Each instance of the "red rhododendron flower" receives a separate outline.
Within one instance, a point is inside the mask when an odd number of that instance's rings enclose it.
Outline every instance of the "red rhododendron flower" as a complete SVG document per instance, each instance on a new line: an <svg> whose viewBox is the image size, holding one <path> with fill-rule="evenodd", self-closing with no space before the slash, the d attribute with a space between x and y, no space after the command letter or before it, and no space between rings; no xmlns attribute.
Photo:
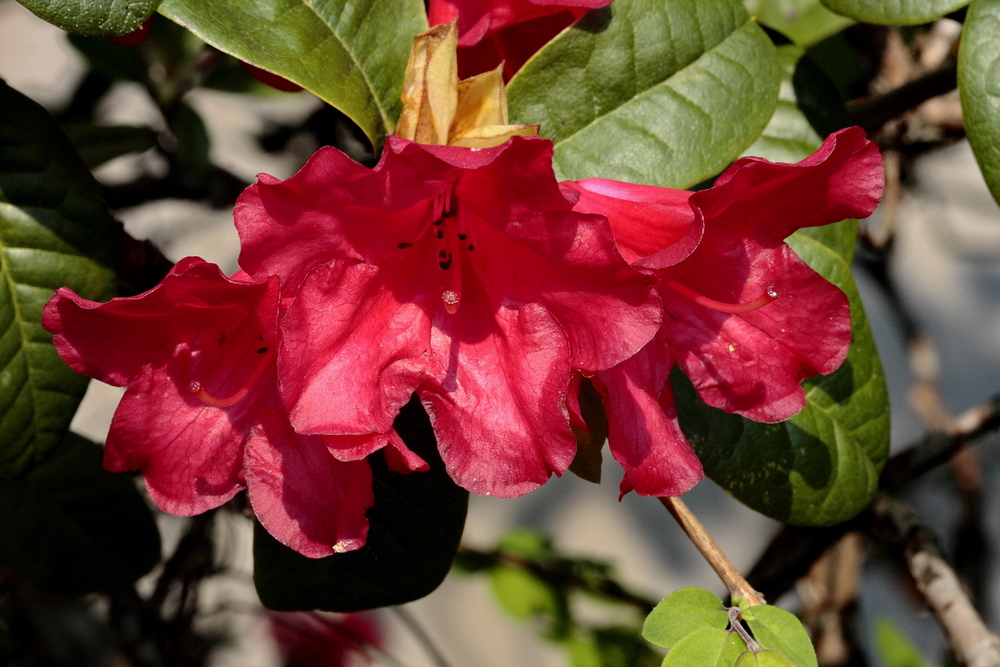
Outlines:
<svg viewBox="0 0 1000 667"><path fill-rule="evenodd" d="M279 366L281 389L296 431L309 434L351 434L363 437L388 431L396 414L415 390L430 414L447 470L459 484L474 492L508 497L526 493L567 468L576 453L568 406L573 370L592 373L615 365L638 351L658 330L661 310L649 278L631 269L619 255L605 217L573 212L557 186L551 167L552 142L518 137L491 149L423 145L391 136L379 165L366 169L333 148L320 149L299 173L284 182L264 175L240 197L234 214L243 244L240 263L253 276L279 275L284 285L297 286L294 300L283 319ZM334 453L346 461L369 454L378 443Z"/></svg>
<svg viewBox="0 0 1000 667"><path fill-rule="evenodd" d="M216 266L194 257L181 260L160 284L137 297L117 298L103 304L84 299L61 287L43 310L43 326L54 334L54 345L67 364L78 372L127 389L113 419L106 445L104 464L109 471L142 470L151 497L164 511L189 516L221 505L246 486L258 519L276 538L305 555L315 557L358 548L365 542L368 527L364 512L373 502L370 470L366 461L342 462L333 457L322 437L294 434L277 391L275 351L278 344L279 295L277 278L256 281L226 278ZM381 444L389 439L389 434L372 434Z"/></svg>
<svg viewBox="0 0 1000 667"><path fill-rule="evenodd" d="M535 52L590 9L607 6L612 0L428 0L428 19L431 26L448 23L458 18L459 36L459 77L464 78L492 70L503 61L505 78L509 79Z"/></svg>
<svg viewBox="0 0 1000 667"><path fill-rule="evenodd" d="M851 338L847 296L798 258L783 240L797 229L871 214L881 197L883 184L880 153L859 128L850 128L830 136L815 154L796 164L776 164L756 157L738 160L709 189L695 193L596 179L561 184L578 211L607 214L623 255L634 265L654 273L665 310L663 324L655 339L633 358L598 377L608 392L611 449L627 471L620 490L658 496L683 494L701 475L701 467L679 429L668 377L673 364L679 365L707 404L759 421L776 422L796 414L806 403L801 380L838 369L847 354Z"/></svg>
<svg viewBox="0 0 1000 667"><path fill-rule="evenodd" d="M353 655L365 658L365 663L370 664L371 658L365 648L381 645L382 638L374 616L365 613L335 614L320 612L288 612L266 611L270 629L283 655L285 667L343 667L354 663L349 659Z"/></svg>

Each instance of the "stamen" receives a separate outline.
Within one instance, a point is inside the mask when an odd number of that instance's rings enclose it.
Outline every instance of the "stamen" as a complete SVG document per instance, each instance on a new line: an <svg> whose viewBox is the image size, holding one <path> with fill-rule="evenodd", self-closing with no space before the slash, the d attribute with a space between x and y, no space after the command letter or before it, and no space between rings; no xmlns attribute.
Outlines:
<svg viewBox="0 0 1000 667"><path fill-rule="evenodd" d="M676 292L702 306L721 312L733 314L738 314L750 312L760 309L778 298L779 294L775 286L769 286L761 296L749 303L737 304L730 304L717 301L704 296L676 281L669 281L665 285Z"/></svg>
<svg viewBox="0 0 1000 667"><path fill-rule="evenodd" d="M460 300L460 295L456 292L452 290L445 290L442 294L442 299L445 305L445 309L449 314L453 314L457 313Z"/></svg>
<svg viewBox="0 0 1000 667"><path fill-rule="evenodd" d="M197 380L190 383L189 390L200 400L207 405L220 408L229 408L244 399L266 370L274 354L267 347L257 349L257 354L262 355L257 366L242 388L232 395L226 398L217 398L208 393Z"/></svg>

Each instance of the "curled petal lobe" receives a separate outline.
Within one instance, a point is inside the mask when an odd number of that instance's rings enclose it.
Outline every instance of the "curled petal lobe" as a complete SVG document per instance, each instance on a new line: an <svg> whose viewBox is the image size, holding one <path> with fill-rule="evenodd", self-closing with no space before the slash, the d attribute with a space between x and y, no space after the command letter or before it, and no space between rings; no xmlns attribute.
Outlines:
<svg viewBox="0 0 1000 667"><path fill-rule="evenodd" d="M699 211L690 205L689 200L693 192L593 178L559 183L560 187L573 204L573 211L602 214L608 218L618 249L629 263L635 266L652 269L675 265L691 254L700 241L704 230L704 221Z"/></svg>
<svg viewBox="0 0 1000 667"><path fill-rule="evenodd" d="M304 436L294 433L280 411L263 411L259 425L255 426L247 442L245 461L248 492L255 513L262 524L277 540L308 557L317 558L358 549L365 544L368 528L365 512L374 502L371 472L367 461L341 462L332 456L323 439L317 436Z"/></svg>
<svg viewBox="0 0 1000 667"><path fill-rule="evenodd" d="M679 426L669 375L673 363L664 349L650 344L634 357L611 369L597 374L596 378L603 391L608 413L608 447L625 471L620 487L621 497L633 490L644 496L679 496L692 488L703 476L702 466Z"/></svg>
<svg viewBox="0 0 1000 667"><path fill-rule="evenodd" d="M151 499L163 510L176 515L195 515L223 504L244 487L242 471L242 448L244 435L234 429L225 411L205 405L170 378L178 363L174 362L166 366L147 365L130 384L114 416L105 447L104 467L113 472L142 470Z"/></svg>
<svg viewBox="0 0 1000 667"><path fill-rule="evenodd" d="M431 418L446 468L457 484L475 493L505 497L519 496L543 484L553 472L560 476L572 461L576 450L566 405L570 378L562 369L567 365L568 350L551 315L534 303L518 309L499 308L491 325L473 308L460 310L433 339L434 354L448 361L444 374L425 382L419 394ZM484 303L476 308L486 310Z"/></svg>

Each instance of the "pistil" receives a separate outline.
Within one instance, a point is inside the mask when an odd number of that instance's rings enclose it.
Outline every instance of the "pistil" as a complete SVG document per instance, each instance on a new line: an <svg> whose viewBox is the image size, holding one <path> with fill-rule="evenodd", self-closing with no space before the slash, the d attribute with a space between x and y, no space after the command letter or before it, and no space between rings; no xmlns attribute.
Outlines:
<svg viewBox="0 0 1000 667"><path fill-rule="evenodd" d="M273 357L273 353L268 347L262 347L256 350L260 358L256 367L242 388L227 398L218 398L208 393L198 381L190 382L189 389L193 395L207 405L219 408L228 408L242 401L248 394L253 387L260 379L267 368Z"/></svg>
<svg viewBox="0 0 1000 667"><path fill-rule="evenodd" d="M676 281L670 281L665 284L670 289L700 305L722 313L737 314L752 312L759 309L774 301L779 295L777 289L773 286L769 286L760 297L750 302L733 304L716 301L705 296Z"/></svg>

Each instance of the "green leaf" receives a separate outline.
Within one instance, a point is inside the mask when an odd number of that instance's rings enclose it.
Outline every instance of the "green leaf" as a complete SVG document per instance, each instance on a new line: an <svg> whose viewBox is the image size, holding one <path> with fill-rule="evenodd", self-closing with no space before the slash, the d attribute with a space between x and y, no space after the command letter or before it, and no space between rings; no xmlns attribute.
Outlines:
<svg viewBox="0 0 1000 667"><path fill-rule="evenodd" d="M821 4L820 0L749 0L745 3L748 10L761 24L779 31L800 46L809 46L826 38L853 24L853 20L833 13Z"/></svg>
<svg viewBox="0 0 1000 667"><path fill-rule="evenodd" d="M146 65L138 49L123 45L113 43L105 39L84 36L75 34L70 34L67 41L87 59L88 64L97 72L111 80L120 79L141 82L146 72Z"/></svg>
<svg viewBox="0 0 1000 667"><path fill-rule="evenodd" d="M796 667L794 663L778 652L766 650L755 653L751 651L747 651L740 655L734 667Z"/></svg>
<svg viewBox="0 0 1000 667"><path fill-rule="evenodd" d="M498 542L497 547L498 551L523 559L535 561L550 557L554 554L550 538L542 532L530 527L515 527L503 535Z"/></svg>
<svg viewBox="0 0 1000 667"><path fill-rule="evenodd" d="M521 567L513 565L501 565L489 572L491 587L495 597L506 612L520 620L526 620L537 615L556 617L565 616L566 602L559 590Z"/></svg>
<svg viewBox="0 0 1000 667"><path fill-rule="evenodd" d="M886 667L925 667L926 663L921 653L905 634L888 618L883 617L876 620L875 635L875 643L882 661Z"/></svg>
<svg viewBox="0 0 1000 667"><path fill-rule="evenodd" d="M732 667L737 659L747 648L746 644L737 633L724 630L704 628L688 635L670 650L663 662L661 667Z"/></svg>
<svg viewBox="0 0 1000 667"><path fill-rule="evenodd" d="M750 607L742 617L753 633L755 640L764 648L780 654L788 659L789 663L795 667L817 667L817 658L808 634L796 616L781 608L769 605ZM762 660L758 663L763 666L787 664L769 657L767 662Z"/></svg>
<svg viewBox="0 0 1000 667"><path fill-rule="evenodd" d="M1000 0L977 0L970 5L964 25L959 56L958 71L959 91L967 136L985 179L995 200L1000 204L1000 38Z"/></svg>
<svg viewBox="0 0 1000 667"><path fill-rule="evenodd" d="M85 298L100 300L111 297L117 282L110 266L116 265L121 229L108 214L98 185L52 117L44 109L0 80L0 478L20 474L39 462L64 435L89 380L73 372L62 362L51 343L51 335L41 327L41 309L57 288L66 285Z"/></svg>
<svg viewBox="0 0 1000 667"><path fill-rule="evenodd" d="M277 74L306 88L351 118L378 148L394 127L401 109L399 98L413 37L427 29L425 9L421 0L216 0L164 0L158 11L189 29L207 43L242 60Z"/></svg>
<svg viewBox="0 0 1000 667"><path fill-rule="evenodd" d="M560 178L602 177L679 188L689 187L722 170L758 136L775 108L780 74L770 40L737 0L616 0L610 6L588 13L580 22L551 41L517 73L507 88L511 122L541 124L541 135L554 141L554 166Z"/></svg>
<svg viewBox="0 0 1000 667"><path fill-rule="evenodd" d="M862 22L891 25L912 25L929 22L969 4L969 0L894 0L890 2L883 0L821 0L825 6L836 13Z"/></svg>
<svg viewBox="0 0 1000 667"><path fill-rule="evenodd" d="M884 375L850 268L858 224L850 219L833 225L799 230L787 240L797 254L815 270L843 290L850 301L853 341L842 368L827 376L819 376L803 382L808 403L801 412L784 423L762 424L703 405L684 374L676 371L672 374L682 428L705 466L706 474L744 504L777 520L796 525L831 525L851 518L867 506L876 489L879 472L887 457L889 444L889 405Z"/></svg>
<svg viewBox="0 0 1000 667"><path fill-rule="evenodd" d="M656 653L638 637L633 627L624 627L614 626L588 631L584 634L575 634L566 640L566 646L572 667L657 667L662 661L662 656Z"/></svg>
<svg viewBox="0 0 1000 667"><path fill-rule="evenodd" d="M74 123L61 126L89 169L93 169L113 159L129 154L142 152L156 146L156 133L146 127L121 125L105 126L88 123Z"/></svg>
<svg viewBox="0 0 1000 667"><path fill-rule="evenodd" d="M772 117L758 139L742 154L763 157L774 162L798 162L814 152L822 143L822 137L848 125L845 108L833 84L812 60L798 46L786 45L777 48L777 55L783 71L778 104Z"/></svg>
<svg viewBox="0 0 1000 667"><path fill-rule="evenodd" d="M61 0L19 0L20 3L44 20L72 33L95 36L121 36L137 30L155 12L160 0Z"/></svg>
<svg viewBox="0 0 1000 667"><path fill-rule="evenodd" d="M173 151L174 158L182 171L191 178L200 178L207 174L211 166L210 155L210 137L206 126L200 115L188 105L182 102L176 108L170 118L170 128L176 141Z"/></svg>
<svg viewBox="0 0 1000 667"><path fill-rule="evenodd" d="M454 484L443 468L429 420L415 397L403 409L393 425L407 446L432 466L429 471L404 474L389 471L381 454L369 457L374 477L375 505L366 512L370 523L367 544L359 550L318 559L306 558L278 542L257 524L254 535L254 581L262 604L274 610L308 610L351 611L405 603L429 594L441 583L451 566L463 531L469 493Z"/></svg>
<svg viewBox="0 0 1000 667"><path fill-rule="evenodd" d="M663 599L648 616L643 625L642 634L649 642L664 648L672 648L687 636L701 629L710 628L725 630L729 624L729 616L720 599L713 593L705 589L694 587L686 587L678 590Z"/></svg>
<svg viewBox="0 0 1000 667"><path fill-rule="evenodd" d="M3 481L0 485L0 568L9 567L18 575L41 587L71 592L110 590L129 585L152 568L160 559L159 535L153 517L130 476L105 472L102 467L102 448L70 432L45 461L21 479Z"/></svg>

